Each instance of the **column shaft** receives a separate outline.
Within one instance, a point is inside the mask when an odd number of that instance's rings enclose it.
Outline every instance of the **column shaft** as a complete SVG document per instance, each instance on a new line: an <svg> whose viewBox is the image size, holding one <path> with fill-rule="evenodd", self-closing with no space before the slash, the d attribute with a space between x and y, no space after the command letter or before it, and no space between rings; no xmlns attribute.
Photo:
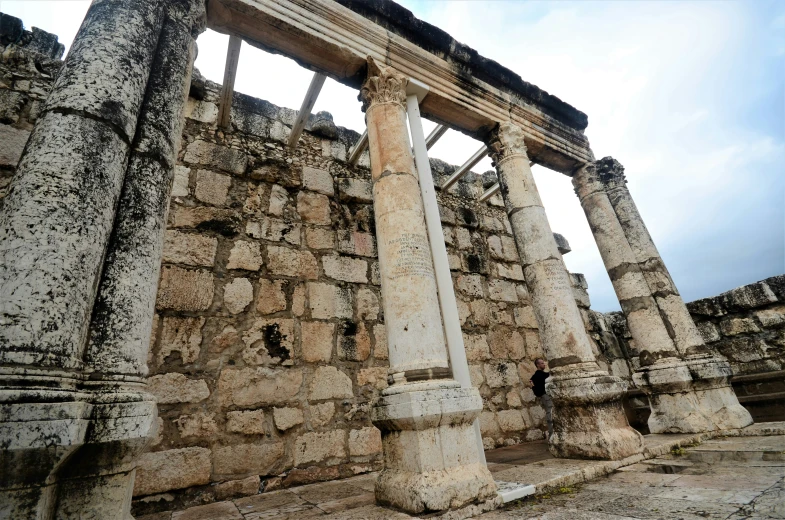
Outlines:
<svg viewBox="0 0 785 520"><path fill-rule="evenodd" d="M450 372L432 261L424 217L423 205L407 131L405 107L407 78L368 58L368 77L361 90L367 122L382 291L389 350L391 387L385 389L372 411L372 421L382 432L385 466L376 483L376 501L413 513L444 511L478 503L492 507L497 499L495 482L479 458L473 423L482 409L482 400L476 388L461 388Z"/></svg>
<svg viewBox="0 0 785 520"><path fill-rule="evenodd" d="M139 111L142 103L163 17L161 3L141 0L101 0L91 6L21 158L0 217L0 339L4 347L0 354L0 363L79 370L103 258L111 231Z"/></svg>
<svg viewBox="0 0 785 520"><path fill-rule="evenodd" d="M631 332L640 352L640 368L634 375L634 380L648 395L652 411L648 422L651 433L692 433L742 427L752 423L751 415L739 404L729 382L730 368L726 361L708 351L655 246L626 187L623 167L612 158L607 157L578 171L572 179L615 288ZM634 299L630 297L630 283L634 283Z"/></svg>
<svg viewBox="0 0 785 520"><path fill-rule="evenodd" d="M407 380L426 376L426 372L435 369L444 377L450 376L446 345L442 326L434 271L424 217L424 211L406 124L404 83L397 91L404 95L403 99L389 99L390 86L386 85L364 87L363 93L369 98L376 96L366 112L373 187L374 207L385 322L387 332L391 374L406 374ZM377 81L398 82L395 77L376 76Z"/></svg>
<svg viewBox="0 0 785 520"><path fill-rule="evenodd" d="M556 456L617 459L642 451L642 436L629 427L620 400L626 388L624 382L600 370L594 357L590 341L572 293L569 276L559 253L531 172L522 130L512 123L501 123L490 135L488 145L498 173L500 189L522 262L524 274L539 327L541 341L547 354L552 374L548 384L548 392L554 400L554 433L549 440L551 450Z"/></svg>

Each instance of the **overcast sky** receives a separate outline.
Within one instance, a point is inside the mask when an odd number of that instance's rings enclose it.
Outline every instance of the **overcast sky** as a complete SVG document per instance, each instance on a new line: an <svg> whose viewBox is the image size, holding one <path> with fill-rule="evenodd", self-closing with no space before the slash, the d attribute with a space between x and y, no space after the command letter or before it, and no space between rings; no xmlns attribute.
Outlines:
<svg viewBox="0 0 785 520"><path fill-rule="evenodd" d="M418 17L438 26L463 42L588 114L587 136L597 158L611 155L625 165L630 191L683 297L690 301L785 272L785 2L770 1L538 2L427 1L401 0ZM566 236L574 250L564 258L570 270L586 274L593 308L602 312L620 308L568 176L535 166L535 177L553 230ZM299 108L312 74L284 57L270 55L244 44L235 89L290 108ZM90 2L78 1L0 0L0 11L22 18L28 28L34 25L58 35L68 47ZM329 110L339 124L362 132L365 123L354 91L328 79L314 110ZM228 37L208 31L199 38L198 69L211 80L221 82ZM464 162L481 144L455 132L448 132L430 153L455 165ZM488 158L474 169L478 172L491 168ZM434 126L426 121L426 133Z"/></svg>

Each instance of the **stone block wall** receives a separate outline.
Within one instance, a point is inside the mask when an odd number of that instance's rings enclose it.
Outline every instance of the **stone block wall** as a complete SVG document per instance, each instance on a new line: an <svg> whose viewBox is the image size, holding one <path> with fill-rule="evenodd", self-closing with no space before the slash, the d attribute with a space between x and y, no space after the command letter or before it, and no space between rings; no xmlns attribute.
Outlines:
<svg viewBox="0 0 785 520"><path fill-rule="evenodd" d="M139 463L135 490L137 515L379 469L382 461L380 434L370 423L369 408L387 383L387 352L380 288L368 154L352 167L345 160L359 134L336 126L327 112L312 115L296 149L284 146L297 112L240 94L234 96L231 130L217 129L219 86L195 75L186 109L186 123L173 185L149 358L149 388L159 400L158 437ZM494 177L471 174L438 198L472 379L483 395L482 432L486 449L544 438L544 411L536 402L528 384L535 358L544 356L515 245L499 197L482 204L477 199ZM3 41L0 52L0 205L39 109L62 63L57 58L21 44L22 40ZM576 298L589 324L587 287L582 275L572 275ZM431 166L438 186L456 167L434 159Z"/></svg>

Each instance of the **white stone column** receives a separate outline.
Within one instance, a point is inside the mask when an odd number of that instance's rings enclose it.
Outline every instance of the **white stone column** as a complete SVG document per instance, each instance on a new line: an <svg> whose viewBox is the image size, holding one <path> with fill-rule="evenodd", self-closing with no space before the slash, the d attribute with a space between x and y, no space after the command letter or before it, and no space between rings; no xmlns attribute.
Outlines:
<svg viewBox="0 0 785 520"><path fill-rule="evenodd" d="M389 350L391 386L385 390L372 412L373 423L382 431L385 466L376 483L376 501L413 513L444 511L479 502L492 503L497 499L495 482L479 459L472 424L482 409L482 401L476 388L463 388L451 377L419 185L407 132L405 107L407 78L368 58L368 76L360 92L367 123L383 303Z"/></svg>
<svg viewBox="0 0 785 520"><path fill-rule="evenodd" d="M204 0L94 0L23 154L0 218L0 396L4 412L0 422L0 442L6 462L0 476L0 518L128 518L136 458L153 434L156 415L155 401L144 390L145 360L152 310L148 295L155 294L164 213L179 140L181 115L192 59L193 32L203 27ZM103 299L96 305L99 288Z"/></svg>
<svg viewBox="0 0 785 520"><path fill-rule="evenodd" d="M640 272L637 282L637 292L646 298L647 305L654 305L646 330L664 330L673 345L673 349L663 349L664 338L656 341L639 328L637 338L631 322L640 320L635 314L642 300L629 300L619 294L620 302L640 351L641 369L635 373L636 383L648 393L652 409L649 425L653 433L691 433L745 427L753 422L749 413L739 403L728 380L732 374L728 362L707 348L669 274L627 188L623 165L607 156L577 173L573 180L582 202L588 191L595 191L594 200L603 200L605 225L616 228L613 241L616 247L626 250L624 269ZM612 280L617 272L606 262ZM591 226L594 217L586 210ZM595 233L599 245L603 237ZM587 201L591 207L597 203Z"/></svg>
<svg viewBox="0 0 785 520"><path fill-rule="evenodd" d="M643 448L641 435L629 426L620 403L627 386L621 379L609 375L597 365L585 327L573 296L569 276L560 256L532 175L522 129L511 123L503 122L489 135L488 144L499 178L500 189L522 262L524 274L539 327L541 340L547 355L551 376L546 388L554 403L554 433L549 440L551 452L556 456L607 459L620 459L640 452Z"/></svg>

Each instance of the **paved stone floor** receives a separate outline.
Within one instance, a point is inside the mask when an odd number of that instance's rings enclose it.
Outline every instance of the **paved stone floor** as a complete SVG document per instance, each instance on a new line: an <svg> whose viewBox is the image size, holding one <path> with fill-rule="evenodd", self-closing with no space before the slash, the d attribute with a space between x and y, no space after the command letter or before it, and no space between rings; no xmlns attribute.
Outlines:
<svg viewBox="0 0 785 520"><path fill-rule="evenodd" d="M704 436L646 435L646 461L642 456L622 462L568 460L550 457L545 442L530 443L487 452L488 465L496 479L535 484L539 495L508 504L504 508L478 516L484 520L520 518L549 520L700 519L756 520L785 519L785 423L764 423L736 433L743 435L706 440ZM411 516L375 505L373 491L375 473L343 480L297 487L188 509L184 511L142 516L137 520L240 520L321 518L332 520L360 520L405 519ZM778 433L764 437L761 433Z"/></svg>

